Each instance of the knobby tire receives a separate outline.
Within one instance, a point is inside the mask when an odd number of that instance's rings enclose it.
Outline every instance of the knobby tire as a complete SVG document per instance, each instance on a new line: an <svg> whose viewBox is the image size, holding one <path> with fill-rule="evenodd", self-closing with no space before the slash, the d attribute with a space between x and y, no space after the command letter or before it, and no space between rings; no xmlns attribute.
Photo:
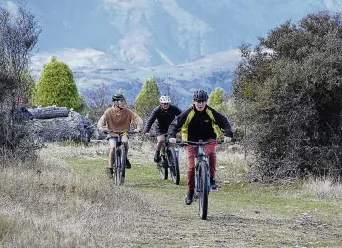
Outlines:
<svg viewBox="0 0 342 248"><path fill-rule="evenodd" d="M201 218L201 219L206 220L208 211L208 199L209 191L208 178L209 176L207 167L208 165L206 161L203 161L199 163L198 185L199 203L199 214Z"/></svg>
<svg viewBox="0 0 342 248"><path fill-rule="evenodd" d="M168 158L168 162L170 170L171 177L174 184L179 185L180 181L180 173L178 161L176 154L175 148L173 147L169 147L168 150L168 154L167 152Z"/></svg>
<svg viewBox="0 0 342 248"><path fill-rule="evenodd" d="M161 179L166 180L168 179L168 165L166 157L164 152L162 150L163 154L161 154L160 162L156 164L158 165L157 166L159 173ZM165 149L164 147L161 149Z"/></svg>
<svg viewBox="0 0 342 248"><path fill-rule="evenodd" d="M119 147L120 149L120 154L121 152L120 161L120 185L122 185L123 184L125 179L126 165L126 152L125 147L123 144Z"/></svg>
<svg viewBox="0 0 342 248"><path fill-rule="evenodd" d="M115 160L114 174L115 184L118 185L122 185L124 182L125 176L126 158L126 152L124 146L125 145L121 145L116 149Z"/></svg>

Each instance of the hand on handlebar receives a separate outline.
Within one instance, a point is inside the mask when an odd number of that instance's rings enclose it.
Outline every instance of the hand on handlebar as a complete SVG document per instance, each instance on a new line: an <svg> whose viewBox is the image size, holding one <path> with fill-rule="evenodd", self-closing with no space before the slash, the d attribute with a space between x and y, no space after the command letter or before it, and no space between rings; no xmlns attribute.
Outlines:
<svg viewBox="0 0 342 248"><path fill-rule="evenodd" d="M149 133L145 133L146 138L147 137L150 137L150 133L148 132Z"/></svg>
<svg viewBox="0 0 342 248"><path fill-rule="evenodd" d="M174 144L176 143L176 138L170 138L169 141L169 143Z"/></svg>
<svg viewBox="0 0 342 248"><path fill-rule="evenodd" d="M99 131L103 132L104 134L108 134L109 132L109 130L104 128L99 128Z"/></svg>
<svg viewBox="0 0 342 248"><path fill-rule="evenodd" d="M140 129L135 129L134 132L139 133L140 131Z"/></svg>

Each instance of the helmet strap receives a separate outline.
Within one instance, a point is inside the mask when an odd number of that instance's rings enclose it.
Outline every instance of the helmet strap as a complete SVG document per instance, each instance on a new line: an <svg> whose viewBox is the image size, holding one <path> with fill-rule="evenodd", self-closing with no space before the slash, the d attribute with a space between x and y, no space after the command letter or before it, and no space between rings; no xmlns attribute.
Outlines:
<svg viewBox="0 0 342 248"><path fill-rule="evenodd" d="M118 101L113 101L113 105L121 110L123 109L123 107L119 107Z"/></svg>

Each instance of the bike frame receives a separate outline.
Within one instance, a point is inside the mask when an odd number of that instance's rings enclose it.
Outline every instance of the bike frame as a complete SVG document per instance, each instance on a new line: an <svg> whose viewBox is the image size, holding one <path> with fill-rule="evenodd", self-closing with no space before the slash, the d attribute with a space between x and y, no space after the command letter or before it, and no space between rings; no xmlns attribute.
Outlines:
<svg viewBox="0 0 342 248"><path fill-rule="evenodd" d="M198 151L195 157L196 161L195 166L195 187L194 198L195 200L199 199L199 213L202 219L206 220L208 209L208 197L210 190L210 184L209 165L207 160L207 156L204 152L204 146L207 144L219 144L223 141L215 140L214 140L204 142L202 141L196 142L188 141L178 142L175 144L182 146L193 146L198 147ZM201 180L202 176L205 177L204 180Z"/></svg>
<svg viewBox="0 0 342 248"><path fill-rule="evenodd" d="M123 135L126 134L136 134L137 132L131 130L124 132L126 131L117 131L111 130L110 133L114 133L118 135L117 137L118 139L116 143L116 147L114 151L113 170L113 177L116 185L122 185L124 182L126 167L125 169L126 164L126 160L127 156L126 151L124 144L121 140Z"/></svg>
<svg viewBox="0 0 342 248"><path fill-rule="evenodd" d="M208 156L204 154L204 146L203 144L199 144L198 147L198 152L195 156L196 161L197 160L195 164L195 199L197 199L199 191L200 193L201 191L200 186L198 182L199 182L199 177L200 163L203 161L205 161L206 168L205 168L207 172L208 191L209 194L210 190L210 182L209 165L207 159ZM212 143L211 141L210 143Z"/></svg>
<svg viewBox="0 0 342 248"><path fill-rule="evenodd" d="M164 135L165 139L163 144L162 145L160 153L161 160L157 165L160 175L161 178L165 180L168 179L168 169L170 169L171 178L174 183L174 184L179 185L180 181L179 160L179 151L173 147L168 145L170 144L169 143L167 137L167 133L165 134L160 134L160 135ZM170 157L174 157L173 162L170 161ZM150 137L157 137L158 135L150 135ZM173 163L172 165L170 164Z"/></svg>

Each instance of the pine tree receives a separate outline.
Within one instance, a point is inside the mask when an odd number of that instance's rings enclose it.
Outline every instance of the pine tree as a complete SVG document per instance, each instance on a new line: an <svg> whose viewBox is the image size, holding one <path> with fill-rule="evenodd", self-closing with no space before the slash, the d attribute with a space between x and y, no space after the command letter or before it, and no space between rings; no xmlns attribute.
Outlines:
<svg viewBox="0 0 342 248"><path fill-rule="evenodd" d="M134 106L136 113L142 117L144 119L146 119L152 111L159 103L160 91L159 91L155 77L153 76L152 78L145 80L144 84L142 89L138 95L135 101Z"/></svg>
<svg viewBox="0 0 342 248"><path fill-rule="evenodd" d="M208 105L212 107L219 112L221 112L226 113L228 109L227 100L225 91L221 88L217 88L213 91L212 91L209 97L208 101Z"/></svg>
<svg viewBox="0 0 342 248"><path fill-rule="evenodd" d="M75 110L79 109L82 102L81 98L78 92L76 84L75 84L72 72L66 64L57 60L55 55L48 64L44 65L44 69L37 85L36 94L35 99L37 104L44 106L54 105L67 107L68 108L74 108Z"/></svg>

